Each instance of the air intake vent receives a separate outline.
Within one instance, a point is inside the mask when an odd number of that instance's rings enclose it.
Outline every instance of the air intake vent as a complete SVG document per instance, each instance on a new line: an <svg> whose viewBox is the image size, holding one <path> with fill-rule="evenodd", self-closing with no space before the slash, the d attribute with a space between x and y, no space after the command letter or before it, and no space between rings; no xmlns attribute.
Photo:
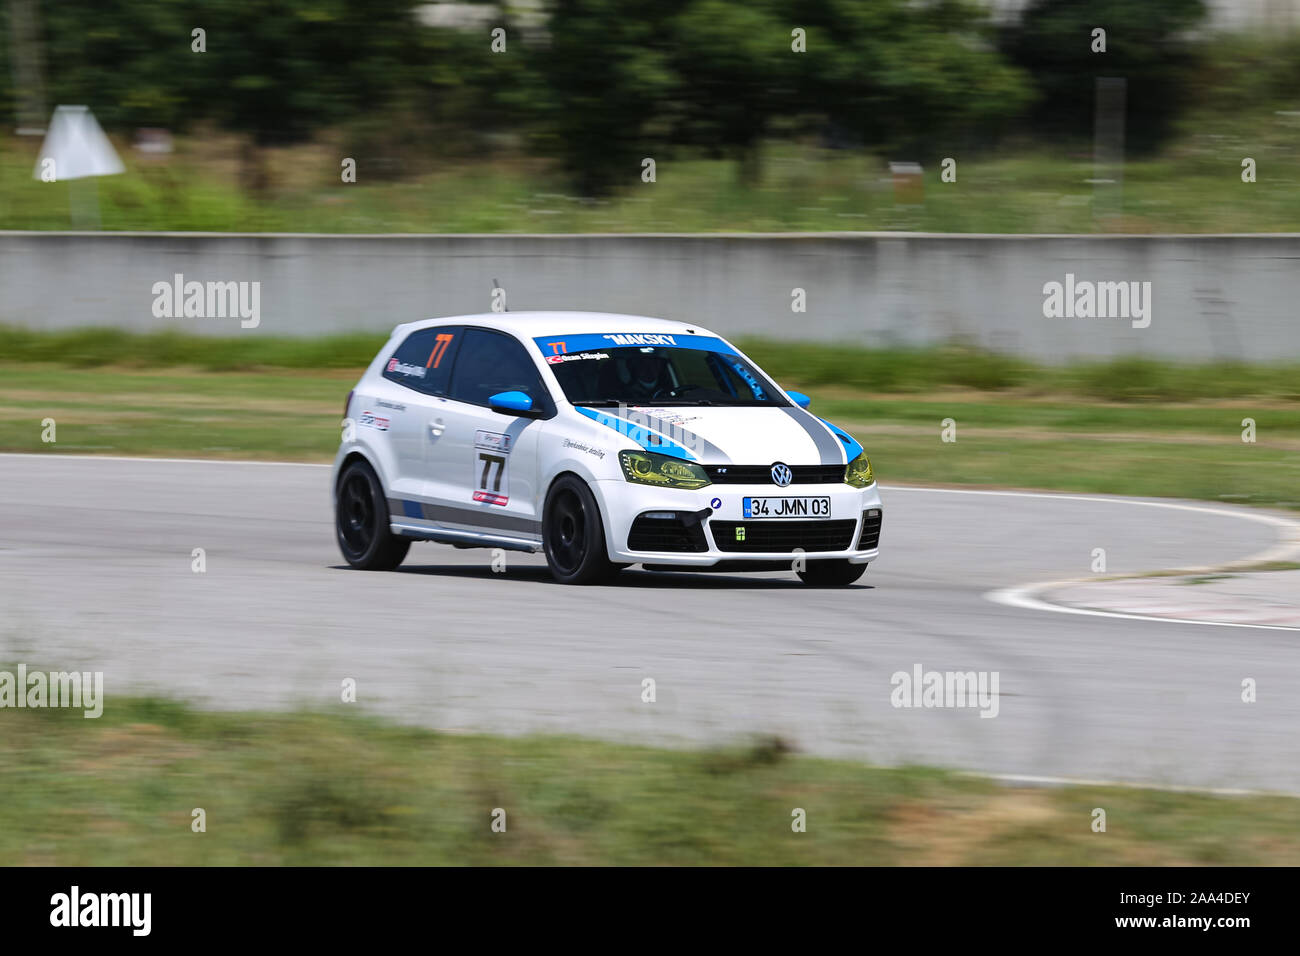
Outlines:
<svg viewBox="0 0 1300 956"><path fill-rule="evenodd" d="M808 552L843 551L850 547L856 520L849 519L818 521L788 520L763 520L744 522L712 520L710 525L718 550L730 552L792 552L796 547Z"/></svg>
<svg viewBox="0 0 1300 956"><path fill-rule="evenodd" d="M877 508L868 510L863 512L863 525L858 544L858 550L872 550L878 548L882 522L882 510Z"/></svg>
<svg viewBox="0 0 1300 956"><path fill-rule="evenodd" d="M771 464L765 465L707 465L703 466L711 481L716 484L760 484L773 485L771 474ZM835 465L798 465L790 466L793 474L792 484L821 484L844 483L845 466L841 464Z"/></svg>
<svg viewBox="0 0 1300 956"><path fill-rule="evenodd" d="M703 552L707 550L707 544L702 527L693 515L689 523L679 516L665 517L651 517L644 513L635 519L628 537L628 550L652 552Z"/></svg>

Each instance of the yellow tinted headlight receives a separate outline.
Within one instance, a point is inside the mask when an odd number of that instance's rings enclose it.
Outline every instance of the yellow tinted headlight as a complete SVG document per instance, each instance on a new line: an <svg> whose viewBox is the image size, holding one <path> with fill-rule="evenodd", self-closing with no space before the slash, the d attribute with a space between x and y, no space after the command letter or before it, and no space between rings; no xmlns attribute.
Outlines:
<svg viewBox="0 0 1300 956"><path fill-rule="evenodd" d="M675 458L650 452L621 451L619 458L626 480L639 483L692 490L710 485L710 480L701 466Z"/></svg>
<svg viewBox="0 0 1300 956"><path fill-rule="evenodd" d="M873 483L874 477L871 464L865 453L860 455L846 466L845 482L854 488L864 488Z"/></svg>

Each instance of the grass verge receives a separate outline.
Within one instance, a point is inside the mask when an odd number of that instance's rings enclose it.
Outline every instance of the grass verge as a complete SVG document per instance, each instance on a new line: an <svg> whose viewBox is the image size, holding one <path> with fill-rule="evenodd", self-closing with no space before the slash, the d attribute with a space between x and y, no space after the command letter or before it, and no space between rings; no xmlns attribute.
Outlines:
<svg viewBox="0 0 1300 956"><path fill-rule="evenodd" d="M924 768L884 769L790 754L774 739L715 751L676 751L563 738L451 735L397 726L357 713L206 713L163 698L110 699L101 719L85 720L79 711L5 710L0 745L0 865L417 865L460 864L985 865L1294 865L1300 862L1300 800L1284 797L1223 797L1099 787L1018 790L976 778ZM1107 833L1091 832L1092 810L1107 811ZM207 832L191 832L194 808L206 811ZM806 810L806 833L791 831L793 809ZM506 810L506 832L490 829L495 808Z"/></svg>
<svg viewBox="0 0 1300 956"><path fill-rule="evenodd" d="M1300 366L1191 366L1133 362L1049 368L970 350L874 351L756 341L744 347L783 384L812 394L814 412L846 428L862 441L883 481L1007 487L1192 498L1300 509ZM331 461L337 447L343 400L384 337L359 335L305 341L254 337L212 340L170 334L131 335L113 331L42 333L0 328L0 451ZM1255 421L1256 442L1242 441L1243 419ZM53 418L57 441L45 443L43 421ZM945 420L954 422L956 441L942 441Z"/></svg>

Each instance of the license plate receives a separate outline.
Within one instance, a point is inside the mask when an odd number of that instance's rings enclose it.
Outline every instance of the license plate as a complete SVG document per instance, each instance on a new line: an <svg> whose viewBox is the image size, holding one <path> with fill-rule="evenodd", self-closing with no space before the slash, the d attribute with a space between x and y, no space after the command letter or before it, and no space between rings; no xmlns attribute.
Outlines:
<svg viewBox="0 0 1300 956"><path fill-rule="evenodd" d="M830 497L743 497L743 516L748 519L763 518L829 518L831 514Z"/></svg>

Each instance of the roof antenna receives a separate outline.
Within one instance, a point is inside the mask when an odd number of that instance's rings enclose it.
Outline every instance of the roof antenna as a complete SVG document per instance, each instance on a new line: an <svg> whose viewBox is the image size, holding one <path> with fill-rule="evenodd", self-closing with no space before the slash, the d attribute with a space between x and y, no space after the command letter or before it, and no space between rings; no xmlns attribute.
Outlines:
<svg viewBox="0 0 1300 956"><path fill-rule="evenodd" d="M500 285L499 281L494 277L493 280L493 288L492 292L494 297L498 290L502 292L502 312L509 312L504 293L504 289Z"/></svg>

